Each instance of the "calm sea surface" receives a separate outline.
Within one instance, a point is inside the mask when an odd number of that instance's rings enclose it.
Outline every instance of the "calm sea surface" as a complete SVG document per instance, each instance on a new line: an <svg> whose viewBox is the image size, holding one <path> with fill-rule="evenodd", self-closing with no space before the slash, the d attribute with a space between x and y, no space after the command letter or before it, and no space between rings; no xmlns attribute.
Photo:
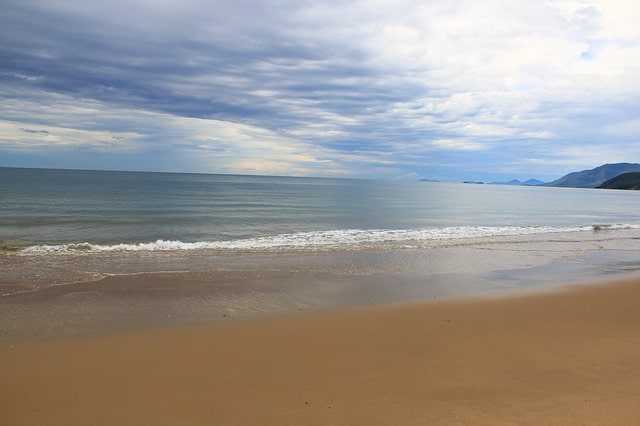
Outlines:
<svg viewBox="0 0 640 426"><path fill-rule="evenodd" d="M147 319L156 316L197 320L213 315L284 310L298 308L443 297L549 284L555 281L575 282L640 271L640 192L584 189L336 179L0 168L0 301L10 308L0 310L0 330L17 335L34 317L41 324L58 324L62 328L94 316L113 322L129 320L133 312ZM116 301L104 288L123 289L122 281L108 288L109 280L134 276L141 292ZM68 292L48 299L48 305L34 305L32 298L57 288L69 288ZM100 290L90 286L101 282Z"/></svg>

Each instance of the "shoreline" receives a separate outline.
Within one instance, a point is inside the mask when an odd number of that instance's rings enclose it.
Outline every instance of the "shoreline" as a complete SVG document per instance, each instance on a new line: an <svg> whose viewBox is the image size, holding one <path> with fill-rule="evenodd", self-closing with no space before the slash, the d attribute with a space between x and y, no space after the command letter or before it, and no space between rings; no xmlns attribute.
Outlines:
<svg viewBox="0 0 640 426"><path fill-rule="evenodd" d="M637 240L627 236L622 239L599 239L595 242L560 240L483 242L470 246L454 246L432 250L401 250L297 253L259 253L234 257L196 253L181 254L171 253L149 256L77 256L58 258L11 258L4 276L0 273L0 288L16 284L12 277L18 277L35 290L0 297L0 342L115 332L161 326L168 326L304 314L311 312L353 307L484 296L489 297L552 290L560 283L571 284L605 280L639 273ZM67 271L103 277L97 280L57 284ZM27 280L37 275L38 281Z"/></svg>
<svg viewBox="0 0 640 426"><path fill-rule="evenodd" d="M152 328L102 334L0 343L0 424L30 424L449 424L456 423L495 424L637 424L640 418L640 275L584 285L557 286L541 291L372 306L354 306L286 316Z"/></svg>

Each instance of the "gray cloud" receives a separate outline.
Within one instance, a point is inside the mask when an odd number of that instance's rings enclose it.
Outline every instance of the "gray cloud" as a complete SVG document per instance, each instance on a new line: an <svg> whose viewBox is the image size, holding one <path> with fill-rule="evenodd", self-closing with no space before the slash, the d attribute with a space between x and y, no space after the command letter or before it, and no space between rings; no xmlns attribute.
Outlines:
<svg viewBox="0 0 640 426"><path fill-rule="evenodd" d="M448 6L414 1L381 3L373 7L366 3L318 2L209 1L21 2L8 0L0 22L0 88L4 106L0 112L24 133L35 124L97 132L114 132L112 141L136 143L136 149L179 150L186 159L190 148L211 153L208 165L199 164L201 171L234 171L230 156L254 164L261 159L251 147L270 140L262 149L271 152L280 172L322 174L325 170L370 177L417 174L423 176L452 167L480 172L487 170L552 177L592 161L606 162L615 157L607 147L631 142L638 129L639 86L635 81L640 62L640 35L627 28L614 8L596 2L586 7L558 2L559 7L518 2L510 8L490 2L463 2ZM601 156L585 155L573 147L587 145L601 150ZM637 160L639 149L628 151L629 161ZM176 118L175 130L167 127L168 117ZM618 34L607 16L626 32ZM224 144L207 144L208 140L224 140Z"/></svg>
<svg viewBox="0 0 640 426"><path fill-rule="evenodd" d="M49 134L49 132L45 130L38 130L30 129L20 128L20 130L26 133L34 133L34 134L38 133L45 134Z"/></svg>

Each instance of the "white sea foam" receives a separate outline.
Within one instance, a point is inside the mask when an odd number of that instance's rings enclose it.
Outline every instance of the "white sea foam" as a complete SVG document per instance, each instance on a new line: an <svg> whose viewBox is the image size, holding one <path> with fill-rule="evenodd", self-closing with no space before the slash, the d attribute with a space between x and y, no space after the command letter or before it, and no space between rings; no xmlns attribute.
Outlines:
<svg viewBox="0 0 640 426"><path fill-rule="evenodd" d="M624 224L596 225L580 227L555 227L537 226L515 227L449 227L412 230L396 230L382 229L366 230L354 229L304 232L226 241L210 241L188 242L164 240L160 239L154 242L126 243L107 245L83 243L52 245L39 245L28 247L22 250L22 254L71 253L141 252L195 250L248 251L288 250L358 249L375 248L383 247L399 248L424 247L431 243L470 239L546 234L633 229L640 229L640 225Z"/></svg>

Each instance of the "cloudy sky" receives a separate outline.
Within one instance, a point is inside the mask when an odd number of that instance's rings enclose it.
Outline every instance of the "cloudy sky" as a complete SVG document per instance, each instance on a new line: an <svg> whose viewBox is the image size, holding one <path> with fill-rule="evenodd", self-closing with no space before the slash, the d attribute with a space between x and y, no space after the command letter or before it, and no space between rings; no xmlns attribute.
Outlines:
<svg viewBox="0 0 640 426"><path fill-rule="evenodd" d="M0 24L0 166L49 167L378 178L386 179L493 180L537 178L550 181L568 172L614 162L640 162L640 3L635 0L456 0L278 1L227 0L3 0Z"/></svg>

